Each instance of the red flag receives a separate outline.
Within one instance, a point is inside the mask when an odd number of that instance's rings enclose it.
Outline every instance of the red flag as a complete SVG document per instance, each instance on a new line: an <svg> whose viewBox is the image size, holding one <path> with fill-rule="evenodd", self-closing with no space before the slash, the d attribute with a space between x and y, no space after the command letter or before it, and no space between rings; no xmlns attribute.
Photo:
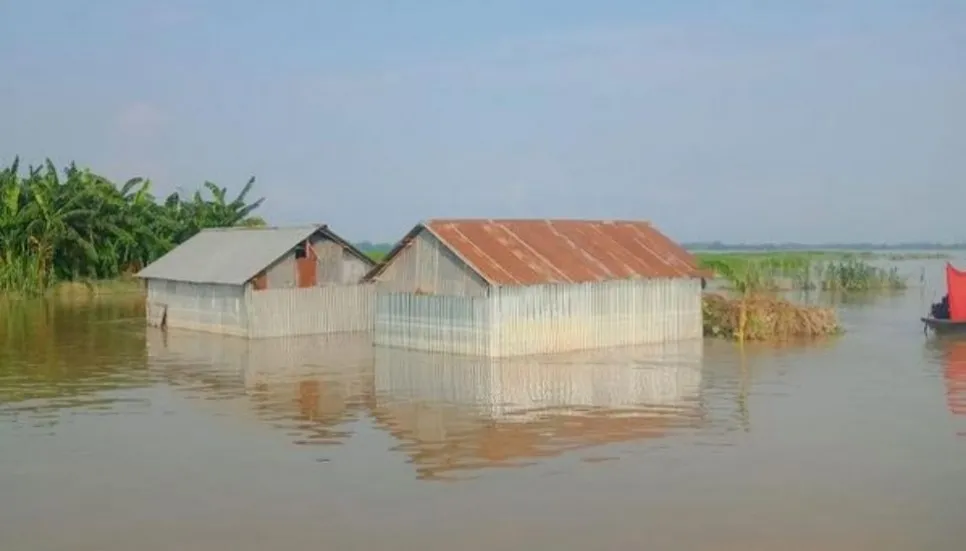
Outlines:
<svg viewBox="0 0 966 551"><path fill-rule="evenodd" d="M966 271L960 271L947 262L946 268L947 284L947 288L949 300L950 319L954 321L966 321Z"/></svg>

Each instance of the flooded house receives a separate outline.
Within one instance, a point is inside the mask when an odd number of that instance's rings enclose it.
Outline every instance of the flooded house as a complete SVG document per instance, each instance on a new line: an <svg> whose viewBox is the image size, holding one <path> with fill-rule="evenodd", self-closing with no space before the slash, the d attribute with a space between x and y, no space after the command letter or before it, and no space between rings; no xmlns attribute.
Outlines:
<svg viewBox="0 0 966 551"><path fill-rule="evenodd" d="M324 225L309 225L289 228L220 228L203 230L139 272L137 276L145 280L147 293L146 316L151 325L195 330L253 338L370 331L373 323L374 290L372 285L358 283L374 263L369 257Z"/></svg>
<svg viewBox="0 0 966 551"><path fill-rule="evenodd" d="M702 338L701 275L695 257L645 221L563 220L462 220L431 220L415 226L363 280L378 286L373 340L376 345L428 351L495 357L514 356L695 339Z"/></svg>

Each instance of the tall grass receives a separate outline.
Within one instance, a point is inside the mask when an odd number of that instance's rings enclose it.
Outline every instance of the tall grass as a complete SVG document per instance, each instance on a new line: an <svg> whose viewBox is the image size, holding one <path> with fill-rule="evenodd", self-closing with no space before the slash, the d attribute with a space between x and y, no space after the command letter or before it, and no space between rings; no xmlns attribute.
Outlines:
<svg viewBox="0 0 966 551"><path fill-rule="evenodd" d="M47 287L41 272L37 268L36 258L30 256L22 255L16 255L11 251L6 251L0 259L0 292L19 297L33 294L38 290Z"/></svg>
<svg viewBox="0 0 966 551"><path fill-rule="evenodd" d="M759 291L768 290L886 291L906 289L907 283L895 267L883 268L875 266L856 255L848 255L829 253L788 253L710 254L706 253L697 255L702 266L715 272L717 276L727 280L736 290L741 291L749 286Z"/></svg>
<svg viewBox="0 0 966 551"><path fill-rule="evenodd" d="M831 262L817 267L820 276L818 280L822 290L833 291L901 290L907 287L905 279L900 276L897 268L893 267L887 269L873 266L860 260L852 258L844 260Z"/></svg>

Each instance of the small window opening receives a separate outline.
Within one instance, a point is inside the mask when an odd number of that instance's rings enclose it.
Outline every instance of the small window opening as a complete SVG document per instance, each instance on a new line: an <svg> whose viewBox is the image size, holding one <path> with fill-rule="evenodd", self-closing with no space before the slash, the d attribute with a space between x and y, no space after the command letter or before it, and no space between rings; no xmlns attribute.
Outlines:
<svg viewBox="0 0 966 551"><path fill-rule="evenodd" d="M308 257L307 251L308 243L304 242L298 245L295 250L295 259L303 259Z"/></svg>

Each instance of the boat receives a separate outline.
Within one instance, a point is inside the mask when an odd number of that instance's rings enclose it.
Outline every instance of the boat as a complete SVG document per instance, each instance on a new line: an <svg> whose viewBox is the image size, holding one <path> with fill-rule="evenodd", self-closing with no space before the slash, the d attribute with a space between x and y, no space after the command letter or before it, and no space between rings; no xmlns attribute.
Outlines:
<svg viewBox="0 0 966 551"><path fill-rule="evenodd" d="M966 334L966 272L957 269L947 262L946 267L946 274L947 292L940 302L932 304L929 316L920 318L924 325L924 333L931 329L936 334Z"/></svg>
<svg viewBox="0 0 966 551"><path fill-rule="evenodd" d="M922 317L921 320L925 326L925 330L932 330L936 335L957 334L961 334L966 335L966 320L956 320L935 318L931 317Z"/></svg>

